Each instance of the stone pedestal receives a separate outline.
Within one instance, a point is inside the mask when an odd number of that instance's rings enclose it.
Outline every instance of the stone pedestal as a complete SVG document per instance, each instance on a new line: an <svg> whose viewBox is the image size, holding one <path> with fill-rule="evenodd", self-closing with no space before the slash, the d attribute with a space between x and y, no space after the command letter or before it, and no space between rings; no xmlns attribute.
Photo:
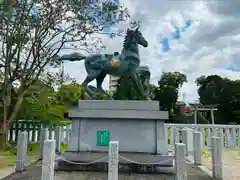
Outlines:
<svg viewBox="0 0 240 180"><path fill-rule="evenodd" d="M89 162L99 159L108 153L108 146L104 146L110 141L119 141L119 155L123 155L133 161L146 163L155 162L155 164L160 165L173 166L173 161L167 159L173 159L168 153L166 140L164 130L164 121L168 119L168 112L164 111L159 111L159 103L156 101L132 101L104 100L80 100L78 107L69 110L69 116L72 120L72 130L69 142L68 150L63 153L63 157L69 161L80 162ZM125 160L119 159L119 164L125 164L130 163ZM102 163L107 163L107 158L101 162ZM101 133L106 135L103 137L99 137Z"/></svg>

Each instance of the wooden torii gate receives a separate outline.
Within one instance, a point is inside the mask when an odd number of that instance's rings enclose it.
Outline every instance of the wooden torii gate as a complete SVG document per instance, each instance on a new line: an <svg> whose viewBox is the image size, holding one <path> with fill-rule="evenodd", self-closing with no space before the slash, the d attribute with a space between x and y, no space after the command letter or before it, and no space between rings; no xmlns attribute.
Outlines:
<svg viewBox="0 0 240 180"><path fill-rule="evenodd" d="M214 111L217 111L218 109L214 107L193 107L192 109L194 112L194 124L197 124L197 117L199 110L200 112L203 111L210 111L211 119L211 123L214 124L215 124L214 113Z"/></svg>

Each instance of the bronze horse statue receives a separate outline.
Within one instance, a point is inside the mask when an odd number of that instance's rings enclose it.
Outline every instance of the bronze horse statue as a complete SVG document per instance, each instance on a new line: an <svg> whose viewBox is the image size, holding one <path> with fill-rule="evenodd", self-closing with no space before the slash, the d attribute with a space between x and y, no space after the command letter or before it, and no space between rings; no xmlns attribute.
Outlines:
<svg viewBox="0 0 240 180"><path fill-rule="evenodd" d="M85 60L85 68L87 72L87 76L82 84L85 89L92 99L96 99L96 95L88 86L89 83L95 79L97 83L97 89L106 95L111 99L112 99L110 95L102 88L102 84L107 74L115 76L126 76L131 78L136 88L146 100L150 100L146 92L144 91L142 83L140 79L139 73L140 59L139 53L139 49L138 45L142 45L144 47L148 47L148 42L143 36L138 27L136 30L132 30L128 29L124 40L123 47L121 53L116 52L113 54L92 54L88 56L84 56L79 53L74 53L67 55L59 56L56 58L60 61L66 60L71 61L76 61Z"/></svg>

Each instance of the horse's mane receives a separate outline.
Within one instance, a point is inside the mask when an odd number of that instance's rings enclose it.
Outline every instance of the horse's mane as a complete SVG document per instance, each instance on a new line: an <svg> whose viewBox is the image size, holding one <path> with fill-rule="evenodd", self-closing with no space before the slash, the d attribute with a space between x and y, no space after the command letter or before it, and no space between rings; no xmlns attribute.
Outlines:
<svg viewBox="0 0 240 180"><path fill-rule="evenodd" d="M123 46L124 49L127 49L129 46L129 41L132 39L133 31L128 29L126 35L124 39Z"/></svg>

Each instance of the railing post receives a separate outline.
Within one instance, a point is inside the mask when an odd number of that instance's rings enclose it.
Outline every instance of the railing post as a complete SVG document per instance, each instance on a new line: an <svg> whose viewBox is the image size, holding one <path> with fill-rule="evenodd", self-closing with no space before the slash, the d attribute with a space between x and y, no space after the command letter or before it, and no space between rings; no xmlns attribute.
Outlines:
<svg viewBox="0 0 240 180"><path fill-rule="evenodd" d="M220 137L212 137L212 172L213 178L219 179L223 179L223 149Z"/></svg>
<svg viewBox="0 0 240 180"><path fill-rule="evenodd" d="M200 128L200 129L202 136L202 140L201 145L202 143L202 148L206 147L205 146L205 128Z"/></svg>
<svg viewBox="0 0 240 180"><path fill-rule="evenodd" d="M41 144L41 134L42 126L39 124L36 125L37 131L37 142L38 140Z"/></svg>
<svg viewBox="0 0 240 180"><path fill-rule="evenodd" d="M174 129L171 125L170 127L170 143L172 148L174 148Z"/></svg>
<svg viewBox="0 0 240 180"><path fill-rule="evenodd" d="M183 136L183 140L182 143L186 145L185 156L188 156L189 152L192 153L193 151L193 133L194 131L192 129L188 128L184 128L182 132Z"/></svg>
<svg viewBox="0 0 240 180"><path fill-rule="evenodd" d="M211 128L207 128L207 146L210 147L212 146L212 135Z"/></svg>
<svg viewBox="0 0 240 180"><path fill-rule="evenodd" d="M40 160L43 159L43 155L44 145L44 141L48 139L48 128L44 128L42 125L41 129L40 138L40 159L39 157Z"/></svg>
<svg viewBox="0 0 240 180"><path fill-rule="evenodd" d="M54 173L55 157L55 151L56 141L54 140L48 140L44 141L44 143L43 157L42 166L42 173L41 180L54 180Z"/></svg>
<svg viewBox="0 0 240 180"><path fill-rule="evenodd" d="M202 147L200 146L202 146L201 142L202 144L202 136L201 132L194 132L194 164L197 165L201 165L202 163Z"/></svg>
<svg viewBox="0 0 240 180"><path fill-rule="evenodd" d="M108 180L118 180L118 167L119 151L119 145L118 141L110 141L109 146L109 152L108 169Z"/></svg>
<svg viewBox="0 0 240 180"><path fill-rule="evenodd" d="M217 136L217 128L216 127L212 127L212 136Z"/></svg>
<svg viewBox="0 0 240 180"><path fill-rule="evenodd" d="M62 131L61 133L61 127L59 126L57 126L55 132L56 147L56 152L60 152L61 142L61 135Z"/></svg>
<svg viewBox="0 0 240 180"><path fill-rule="evenodd" d="M218 137L220 137L220 139L222 147L224 147L224 137L223 130L224 129L220 128L218 133Z"/></svg>
<svg viewBox="0 0 240 180"><path fill-rule="evenodd" d="M64 141L64 137L65 131L64 133L65 129L64 126L61 126L61 130L60 128L61 132L60 144L61 143L65 142Z"/></svg>
<svg viewBox="0 0 240 180"><path fill-rule="evenodd" d="M66 136L65 141L66 139L66 144L70 143L69 142L70 132L70 126L68 124L66 127Z"/></svg>
<svg viewBox="0 0 240 180"><path fill-rule="evenodd" d="M178 128L174 127L173 130L173 142L174 144L179 143L179 134L178 130L179 132ZM175 147L176 146L172 147L175 148Z"/></svg>
<svg viewBox="0 0 240 180"><path fill-rule="evenodd" d="M232 148L236 148L237 144L236 143L236 128L232 128L232 133L231 131L232 139Z"/></svg>
<svg viewBox="0 0 240 180"><path fill-rule="evenodd" d="M185 144L185 156L188 156L188 131L186 128L182 130L182 135L183 139L182 137L182 143Z"/></svg>
<svg viewBox="0 0 240 180"><path fill-rule="evenodd" d="M227 136L227 148L233 148L233 139L231 135L229 133L229 136Z"/></svg>
<svg viewBox="0 0 240 180"><path fill-rule="evenodd" d="M187 180L187 174L185 160L185 152L184 152L186 147L185 147L186 145L182 143L176 143L175 146L175 163L176 177L175 175L176 179L177 180Z"/></svg>
<svg viewBox="0 0 240 180"><path fill-rule="evenodd" d="M166 147L168 147L168 127L166 126L164 126L164 130L165 138Z"/></svg>
<svg viewBox="0 0 240 180"><path fill-rule="evenodd" d="M240 128L238 128L238 147L240 147Z"/></svg>
<svg viewBox="0 0 240 180"><path fill-rule="evenodd" d="M17 148L16 166L15 170L16 172L20 172L24 170L25 168L25 164L27 161L27 152L28 138L28 134L25 130L24 132L19 131L18 135Z"/></svg>
<svg viewBox="0 0 240 180"><path fill-rule="evenodd" d="M229 128L227 128L225 129L226 141L226 146L228 149L231 145L231 139L230 135Z"/></svg>

